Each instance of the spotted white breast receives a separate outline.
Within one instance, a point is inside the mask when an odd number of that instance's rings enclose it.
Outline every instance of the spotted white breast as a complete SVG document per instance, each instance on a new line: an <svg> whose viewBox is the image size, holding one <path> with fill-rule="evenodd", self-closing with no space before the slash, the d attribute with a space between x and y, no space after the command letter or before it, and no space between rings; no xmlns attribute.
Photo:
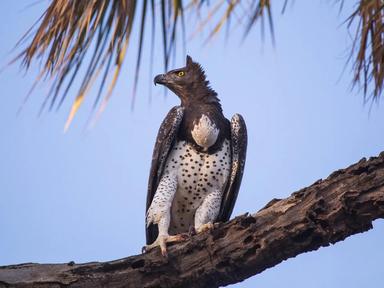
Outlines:
<svg viewBox="0 0 384 288"><path fill-rule="evenodd" d="M222 193L230 172L231 159L230 144L229 140L225 140L219 150L212 154L197 152L192 145L188 144L184 141L178 141L173 148L168 158L165 170L165 174L169 173L172 171L177 171L177 190L173 199L171 210L170 234L175 234L188 231L189 226L194 225L194 218L196 210L201 204L206 196L211 192L216 190ZM221 197L216 205L220 208ZM213 214L218 211L212 211Z"/></svg>

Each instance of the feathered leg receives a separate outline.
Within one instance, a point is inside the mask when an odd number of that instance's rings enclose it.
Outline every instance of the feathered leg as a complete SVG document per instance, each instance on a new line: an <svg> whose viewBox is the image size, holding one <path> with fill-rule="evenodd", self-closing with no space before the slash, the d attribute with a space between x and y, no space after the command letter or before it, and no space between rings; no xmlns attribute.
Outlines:
<svg viewBox="0 0 384 288"><path fill-rule="evenodd" d="M151 204L147 212L146 223L147 227L151 224L157 224L159 233L157 238L152 244L144 246L144 250L147 251L155 247L160 246L161 252L163 256L167 257L166 243L167 243L185 240L185 236L180 234L181 235L169 235L168 232L170 221L171 216L170 212L173 199L177 189L177 174L176 173L172 174L167 174L162 177Z"/></svg>
<svg viewBox="0 0 384 288"><path fill-rule="evenodd" d="M206 196L201 204L196 211L195 216L195 228L197 233L199 233L207 230L213 228L213 224L217 217L219 212L221 203L222 193L219 189L215 189Z"/></svg>

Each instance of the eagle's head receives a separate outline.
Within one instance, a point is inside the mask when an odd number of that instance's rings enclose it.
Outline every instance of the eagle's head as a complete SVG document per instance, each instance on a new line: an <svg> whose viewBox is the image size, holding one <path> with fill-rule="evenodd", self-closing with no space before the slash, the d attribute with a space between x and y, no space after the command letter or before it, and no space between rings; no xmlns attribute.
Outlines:
<svg viewBox="0 0 384 288"><path fill-rule="evenodd" d="M209 81L207 81L205 73L200 64L194 62L190 56L186 56L186 66L181 68L172 70L164 74L157 75L154 79L154 83L164 85L176 94L180 98L182 105L186 106L192 103L200 102L209 103L218 103L217 93L209 86Z"/></svg>

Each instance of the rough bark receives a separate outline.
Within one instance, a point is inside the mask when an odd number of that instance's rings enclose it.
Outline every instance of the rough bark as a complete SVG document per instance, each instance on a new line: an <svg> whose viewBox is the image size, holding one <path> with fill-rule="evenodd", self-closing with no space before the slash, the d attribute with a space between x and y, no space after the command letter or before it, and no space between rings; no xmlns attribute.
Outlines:
<svg viewBox="0 0 384 288"><path fill-rule="evenodd" d="M285 199L274 199L265 207L253 215L242 215L227 223L219 224L213 230L194 236L188 241L169 246L169 259L162 258L158 248L146 254L133 256L115 261L80 264L24 264L0 267L0 287L181 287L216 287L241 281L298 254L316 249L342 240L351 235L372 229L372 220L384 217L384 152L368 160L363 159L348 168L334 172L326 180L318 180L314 184L295 193Z"/></svg>

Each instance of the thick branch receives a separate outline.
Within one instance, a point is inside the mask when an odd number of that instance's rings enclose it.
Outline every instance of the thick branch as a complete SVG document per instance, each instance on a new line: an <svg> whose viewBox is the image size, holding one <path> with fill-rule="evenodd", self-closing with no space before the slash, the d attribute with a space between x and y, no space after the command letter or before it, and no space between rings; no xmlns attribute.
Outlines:
<svg viewBox="0 0 384 288"><path fill-rule="evenodd" d="M220 224L214 230L194 236L190 240L169 247L169 259L163 258L157 248L147 254L134 256L115 261L80 264L25 264L0 267L0 287L26 287L32 285L38 287L216 287L241 281L298 254L316 249L342 240L351 235L372 229L372 221L378 218L384 218L384 152L378 157L367 160L363 159L348 168L334 172L327 179L318 181L309 187L294 193L288 198L281 200L274 199L265 207L254 215L246 215L240 216L227 223Z"/></svg>

